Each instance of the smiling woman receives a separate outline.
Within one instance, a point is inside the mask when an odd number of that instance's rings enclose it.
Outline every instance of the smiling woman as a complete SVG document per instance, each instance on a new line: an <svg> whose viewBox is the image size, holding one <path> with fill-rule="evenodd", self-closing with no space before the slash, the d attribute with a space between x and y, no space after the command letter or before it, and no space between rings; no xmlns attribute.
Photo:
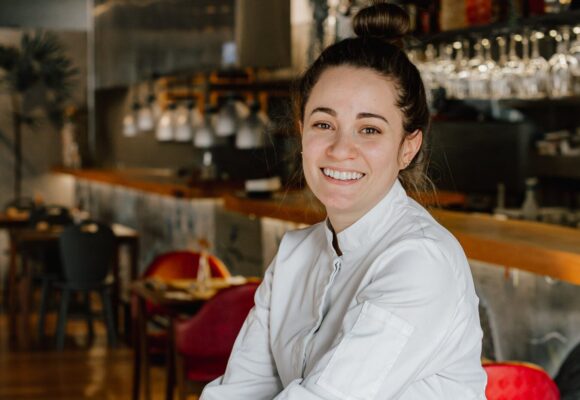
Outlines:
<svg viewBox="0 0 580 400"><path fill-rule="evenodd" d="M298 86L295 104L296 116L301 133L304 173L309 187L326 208L327 220L306 229L287 233L256 294L255 303L238 337L224 375L208 385L202 394L202 400L232 399L361 400L414 399L485 399L486 376L480 362L482 334L478 314L478 301L466 257L457 240L434 220L425 209L407 195L406 189L422 188L428 181L424 174L425 138L428 133L429 117L423 85L417 70L400 48L401 39L408 30L409 18L398 6L379 3L360 11L354 19L354 30L358 37L344 40L327 48L304 74Z"/></svg>
<svg viewBox="0 0 580 400"><path fill-rule="evenodd" d="M305 106L305 113L302 129L303 163L306 179L315 196L325 205L329 219L336 232L340 232L360 218L384 197L400 173L415 156L422 143L422 132L418 129L411 135L405 136L402 125L403 115L397 104L397 91L393 83L369 68L358 68L350 66L338 66L327 69L320 77L313 89Z"/></svg>

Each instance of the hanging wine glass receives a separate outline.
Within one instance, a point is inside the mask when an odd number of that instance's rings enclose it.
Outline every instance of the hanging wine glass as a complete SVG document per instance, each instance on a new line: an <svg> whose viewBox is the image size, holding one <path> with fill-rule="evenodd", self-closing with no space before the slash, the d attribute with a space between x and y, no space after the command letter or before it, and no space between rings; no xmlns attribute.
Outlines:
<svg viewBox="0 0 580 400"><path fill-rule="evenodd" d="M570 47L569 54L576 59L577 63L576 64L578 68L573 72L574 78L573 87L573 91L575 95L580 95L580 25L573 28L573 32L576 36L574 42L571 43Z"/></svg>
<svg viewBox="0 0 580 400"><path fill-rule="evenodd" d="M499 59L496 67L491 71L490 78L490 97L494 99L504 99L510 97L509 76L504 73L507 62L506 45L506 39L502 36L498 36L496 39L498 43L499 51Z"/></svg>
<svg viewBox="0 0 580 400"><path fill-rule="evenodd" d="M450 81L451 97L458 99L466 99L469 94L469 77L470 73L468 68L467 61L464 55L464 49L466 49L466 44L459 41L457 41L452 45L456 51L455 64L455 70L450 74L449 81Z"/></svg>
<svg viewBox="0 0 580 400"><path fill-rule="evenodd" d="M452 58L453 50L453 44L448 44L440 43L439 48L439 58L435 61L434 74L435 81L438 87L443 88L446 92L446 96L451 97L452 90L449 79L452 73L455 69L455 64Z"/></svg>
<svg viewBox="0 0 580 400"><path fill-rule="evenodd" d="M513 98L522 97L523 91L521 77L525 68L523 61L516 53L516 43L522 40L522 36L519 34L510 34L509 49L506 65L503 67L505 76L508 81L509 89L509 97L515 97Z"/></svg>
<svg viewBox="0 0 580 400"><path fill-rule="evenodd" d="M418 63L420 72L425 86L430 91L437 88L438 84L435 77L436 53L435 48L433 44L427 44L425 51L425 61Z"/></svg>
<svg viewBox="0 0 580 400"><path fill-rule="evenodd" d="M468 62L470 72L469 81L469 97L477 99L485 99L489 98L489 70L484 57L484 49L483 40L477 40L474 46L475 52L473 57Z"/></svg>
<svg viewBox="0 0 580 400"><path fill-rule="evenodd" d="M432 104L433 90L437 89L438 85L435 76L435 49L433 44L428 44L425 50L425 60L421 61L417 55L418 51L414 50L410 52L411 61L415 63L420 73L425 88L427 104Z"/></svg>
<svg viewBox="0 0 580 400"><path fill-rule="evenodd" d="M573 81L573 71L576 71L578 67L578 61L568 53L569 46L570 32L570 27L562 27L559 33L556 37L557 47L555 54L549 59L550 70L549 89L551 98L559 98L573 95L573 89L572 85Z"/></svg>
<svg viewBox="0 0 580 400"><path fill-rule="evenodd" d="M550 67L547 60L539 54L539 40L543 38L544 34L539 31L533 31L530 37L530 41L532 45L531 56L526 65L526 69L524 74L526 77L525 85L528 98L541 98L546 97L548 90L549 71Z"/></svg>

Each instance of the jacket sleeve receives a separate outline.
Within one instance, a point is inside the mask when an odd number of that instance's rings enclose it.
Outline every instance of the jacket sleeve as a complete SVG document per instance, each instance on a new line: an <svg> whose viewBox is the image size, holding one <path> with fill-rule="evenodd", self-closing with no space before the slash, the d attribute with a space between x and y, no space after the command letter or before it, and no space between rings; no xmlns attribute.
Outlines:
<svg viewBox="0 0 580 400"><path fill-rule="evenodd" d="M433 366L433 358L438 357L445 347L452 347L446 339L452 327L464 289L462 282L456 275L449 261L435 243L416 242L402 243L377 259L371 267L372 280L357 296L357 304L346 313L340 330L329 349L318 361L303 379L295 380L276 396L275 400L382 400L399 398L411 383L436 373L441 366ZM474 393L464 393L455 398L474 398ZM457 337L462 337L461 326L457 326ZM462 352L461 347L449 351Z"/></svg>
<svg viewBox="0 0 580 400"><path fill-rule="evenodd" d="M279 378L270 347L269 328L269 319L271 290L274 260L267 271L263 281L256 291L254 308L250 312L241 329L236 340L224 375L211 382L204 388L200 400L245 400L249 399L264 400L272 400L283 388Z"/></svg>

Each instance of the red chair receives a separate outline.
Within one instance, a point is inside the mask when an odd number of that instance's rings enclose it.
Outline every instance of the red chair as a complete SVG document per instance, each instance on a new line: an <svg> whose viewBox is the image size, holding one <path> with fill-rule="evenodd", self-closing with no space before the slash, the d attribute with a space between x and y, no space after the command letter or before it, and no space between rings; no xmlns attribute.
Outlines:
<svg viewBox="0 0 580 400"><path fill-rule="evenodd" d="M199 391L205 384L222 375L225 371L230 353L236 338L250 310L254 305L254 295L259 283L252 282L222 290L206 303L195 316L186 321L176 322L175 329L175 343L177 383L180 399L185 399L189 391L187 386L194 386L195 391Z"/></svg>
<svg viewBox="0 0 580 400"><path fill-rule="evenodd" d="M155 278L164 281L175 279L196 279L200 260L200 253L188 251L175 251L158 255L148 267L142 277L145 279ZM224 263L220 259L210 253L208 258L211 276L215 278L229 278L231 275ZM148 302L146 305L148 314L164 314L168 311Z"/></svg>
<svg viewBox="0 0 580 400"><path fill-rule="evenodd" d="M168 335L169 319L174 317L173 311L146 301L145 306L145 313L144 318L149 328L144 336L145 341L144 346L147 356L142 359L143 366L135 366L137 372L143 370L146 389L146 398L150 398L150 375L149 370L150 360L160 362L164 360L170 348ZM188 251L175 251L158 255L148 267L142 276L145 280L154 278L164 281L175 279L196 279L200 258L200 253ZM219 258L210 254L208 258L211 276L215 278L227 278L231 276L226 266ZM134 321L137 317L137 298L133 295L132 302L132 313ZM141 379L138 376L135 381L138 386Z"/></svg>
<svg viewBox="0 0 580 400"><path fill-rule="evenodd" d="M549 375L539 367L532 364L524 363L492 363L483 365L488 377L488 383L486 389L486 396L488 400L560 400L560 394L556 385Z"/></svg>

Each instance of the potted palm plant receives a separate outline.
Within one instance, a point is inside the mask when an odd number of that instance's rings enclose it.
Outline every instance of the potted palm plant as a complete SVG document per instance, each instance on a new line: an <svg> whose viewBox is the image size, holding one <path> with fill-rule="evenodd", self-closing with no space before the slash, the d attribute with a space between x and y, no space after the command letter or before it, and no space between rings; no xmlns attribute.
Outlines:
<svg viewBox="0 0 580 400"><path fill-rule="evenodd" d="M0 45L0 90L7 92L10 97L13 138L14 166L14 198L21 198L22 166L22 132L24 126L36 126L41 118L46 118L56 126L61 126L63 115L63 108L70 97L78 70L74 67L70 58L66 56L65 51L55 34L39 31L32 33L24 33L21 38L19 46L10 46Z"/></svg>

